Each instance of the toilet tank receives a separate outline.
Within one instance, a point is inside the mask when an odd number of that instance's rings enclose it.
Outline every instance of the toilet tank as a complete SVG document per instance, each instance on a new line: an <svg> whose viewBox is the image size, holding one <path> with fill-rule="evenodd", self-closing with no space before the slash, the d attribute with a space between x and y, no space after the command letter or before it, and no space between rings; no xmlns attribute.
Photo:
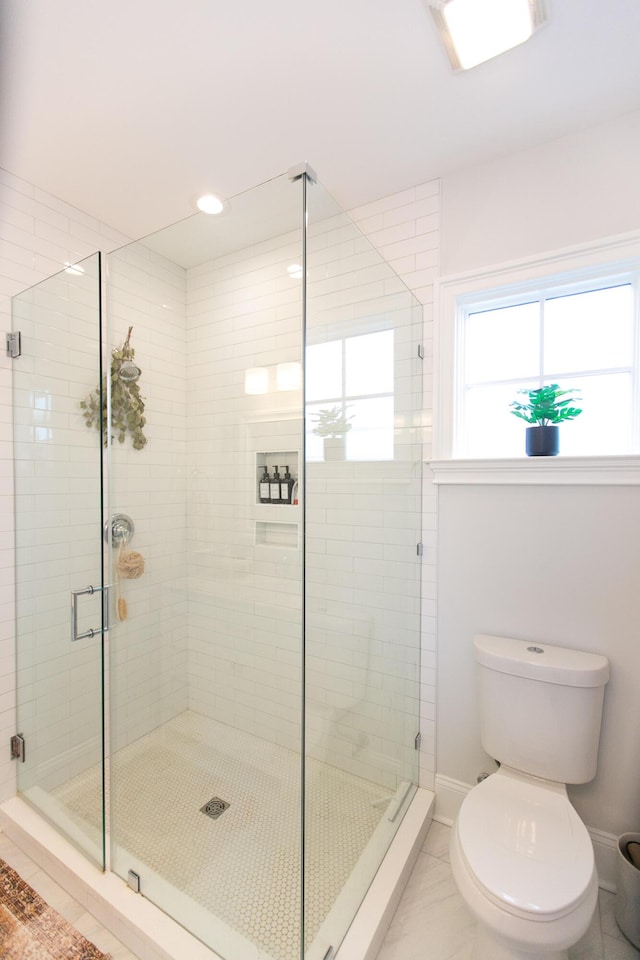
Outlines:
<svg viewBox="0 0 640 960"><path fill-rule="evenodd" d="M551 645L477 634L474 638L475 657L478 668L480 722L482 744L487 753L499 762L531 775L563 783L585 783L595 777L605 684L609 676L609 663L604 656Z"/></svg>

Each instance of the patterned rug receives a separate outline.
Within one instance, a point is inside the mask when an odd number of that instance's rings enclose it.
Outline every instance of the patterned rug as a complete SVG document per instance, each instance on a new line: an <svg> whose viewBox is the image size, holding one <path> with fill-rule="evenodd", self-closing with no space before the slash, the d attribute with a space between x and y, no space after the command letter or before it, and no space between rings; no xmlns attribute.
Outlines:
<svg viewBox="0 0 640 960"><path fill-rule="evenodd" d="M101 952L54 910L12 869L0 859L0 957L4 960L109 960L109 956Z"/></svg>

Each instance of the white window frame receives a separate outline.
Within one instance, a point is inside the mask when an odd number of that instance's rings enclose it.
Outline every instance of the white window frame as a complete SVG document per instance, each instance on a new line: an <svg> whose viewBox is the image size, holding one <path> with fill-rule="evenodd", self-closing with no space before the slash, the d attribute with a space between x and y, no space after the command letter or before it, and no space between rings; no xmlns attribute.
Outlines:
<svg viewBox="0 0 640 960"><path fill-rule="evenodd" d="M461 378L462 353L459 347L465 312L471 303L489 308L515 296L537 295L542 287L569 292L601 277L608 286L610 278L622 278L623 283L640 270L640 232L557 252L545 256L442 280L436 286L436 321L434 335L435 368L434 377L433 458L430 463L436 483L589 483L640 484L640 453L617 456L488 459L484 460L453 459L453 443L458 411L456 397ZM640 318L636 317L634 346L636 362L640 362ZM638 416L640 386L636 386L634 416Z"/></svg>

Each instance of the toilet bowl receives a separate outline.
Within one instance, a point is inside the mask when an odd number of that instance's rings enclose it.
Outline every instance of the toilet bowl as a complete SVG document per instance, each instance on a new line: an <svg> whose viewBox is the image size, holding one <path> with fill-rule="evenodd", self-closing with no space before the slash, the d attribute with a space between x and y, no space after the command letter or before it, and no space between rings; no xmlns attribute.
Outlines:
<svg viewBox="0 0 640 960"><path fill-rule="evenodd" d="M568 798L566 784L588 783L595 776L605 687L609 677L609 661L602 655L535 642L478 634L472 639L477 667L480 741L488 757L497 759L501 769L474 787L463 801L451 837L451 862L453 875L462 896L478 922L473 960L567 960L567 950L586 933L597 903L597 881L592 844L588 832Z"/></svg>
<svg viewBox="0 0 640 960"><path fill-rule="evenodd" d="M478 922L473 960L566 960L568 948L577 942L587 930L597 904L597 877L591 840L585 827L569 800L564 784L548 781L502 766L499 770L472 789L463 802L451 836L450 853L453 876L466 903Z"/></svg>

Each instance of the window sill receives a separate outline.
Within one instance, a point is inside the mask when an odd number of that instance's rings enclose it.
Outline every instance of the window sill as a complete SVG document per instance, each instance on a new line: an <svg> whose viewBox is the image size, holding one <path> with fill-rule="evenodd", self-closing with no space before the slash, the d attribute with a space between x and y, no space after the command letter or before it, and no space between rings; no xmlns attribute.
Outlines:
<svg viewBox="0 0 640 960"><path fill-rule="evenodd" d="M640 454L619 456L585 457L545 457L502 459L457 459L426 461L433 474L433 482L437 484L558 485L640 485Z"/></svg>

